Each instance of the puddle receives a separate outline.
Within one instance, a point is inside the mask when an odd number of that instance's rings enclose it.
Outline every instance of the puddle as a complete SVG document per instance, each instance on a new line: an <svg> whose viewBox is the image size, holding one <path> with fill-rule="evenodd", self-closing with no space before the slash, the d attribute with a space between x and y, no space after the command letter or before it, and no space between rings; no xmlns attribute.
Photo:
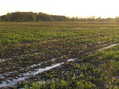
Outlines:
<svg viewBox="0 0 119 89"><path fill-rule="evenodd" d="M76 60L78 58L70 58L72 59L68 59L67 62L71 62Z"/></svg>
<svg viewBox="0 0 119 89"><path fill-rule="evenodd" d="M119 45L119 43L115 44L112 44L108 46L102 48L97 51L102 51L108 49L116 46Z"/></svg>
<svg viewBox="0 0 119 89"><path fill-rule="evenodd" d="M2 78L5 80L1 81L0 82L0 88L7 87L15 86L16 85L21 82L33 77L39 74L50 70L55 68L59 67L65 63L65 62L60 62L62 63L51 64L53 65L47 66L44 68L38 68L42 63L38 64L34 64L29 67L26 67L30 69L31 67L31 69L34 68L33 70L23 73L20 73L17 77L16 75L13 79L12 77L10 78L9 78L4 79L4 78L11 75L12 74L17 73L15 72L9 72L4 74L0 74L0 79L2 79ZM66 62L71 62L76 60L76 58L73 59L72 57L70 60L69 58ZM56 60L54 59L52 60L50 61L52 61ZM36 66L37 68L35 68Z"/></svg>
<svg viewBox="0 0 119 89"><path fill-rule="evenodd" d="M11 76L15 74L18 74L20 70L21 71L27 70L25 71L32 69L36 67L38 67L43 63L38 63L40 64L34 64L28 67L20 69L19 71L8 72L1 74L0 75L0 79L5 79L5 77L7 77Z"/></svg>
<svg viewBox="0 0 119 89"><path fill-rule="evenodd" d="M2 74L0 74L0 88L7 87L15 86L16 85L21 82L33 77L41 73L46 72L52 69L59 67L65 63L74 61L78 58L73 58L69 59L64 62L56 63L55 61L57 61L57 58L53 58L53 59L39 63L40 64L34 64L30 66L28 66L24 68L22 68L18 71L6 72ZM115 44L113 44L106 47L104 47L98 50L98 51L102 51L113 47L119 45L119 43ZM0 59L0 63L8 61L12 59L13 58L9 58L5 59ZM41 68L41 64L48 64L48 62L52 62L52 65L48 65L43 68ZM26 56L28 56L28 54L26 55L21 55L20 58ZM35 54L37 54L36 52ZM55 64L53 63L55 62ZM15 57L14 58L15 60ZM19 72L20 71L22 72Z"/></svg>
<svg viewBox="0 0 119 89"><path fill-rule="evenodd" d="M63 63L64 65L63 61L62 63L58 63L54 65L50 66L48 66L44 68L35 69L34 71L30 71L22 74L13 79L10 79L3 81L0 82L0 88L5 87L7 87L15 85L18 83L30 78L41 73L52 69L62 65ZM4 77L2 76L0 76L0 77ZM20 76L22 77L19 77Z"/></svg>

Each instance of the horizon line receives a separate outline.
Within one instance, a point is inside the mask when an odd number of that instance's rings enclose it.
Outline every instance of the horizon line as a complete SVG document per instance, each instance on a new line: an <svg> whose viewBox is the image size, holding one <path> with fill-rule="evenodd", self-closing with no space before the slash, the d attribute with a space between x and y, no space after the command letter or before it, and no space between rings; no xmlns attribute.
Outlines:
<svg viewBox="0 0 119 89"><path fill-rule="evenodd" d="M10 11L12 12L7 12L3 14L0 14L0 16L1 16L5 15L9 13L22 12L27 12L38 13L42 13L50 15L56 15L65 16L71 18L80 18L78 19L82 18L86 19L84 18L95 18L93 19L102 18L102 19L109 18L118 18L119 16L96 16L94 15L90 16L86 16L74 15L76 16L72 15L73 16L68 15L56 14L45 12L40 12L42 11L37 12L31 11L12 11L14 12Z"/></svg>

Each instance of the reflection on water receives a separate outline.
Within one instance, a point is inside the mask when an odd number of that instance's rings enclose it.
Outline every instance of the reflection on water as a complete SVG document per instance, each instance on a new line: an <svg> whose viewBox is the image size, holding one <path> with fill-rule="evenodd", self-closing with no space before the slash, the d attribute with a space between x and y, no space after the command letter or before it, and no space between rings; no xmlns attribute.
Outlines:
<svg viewBox="0 0 119 89"><path fill-rule="evenodd" d="M115 44L112 44L103 48L102 48L97 51L102 51L108 49L116 46L119 45L119 43Z"/></svg>
<svg viewBox="0 0 119 89"><path fill-rule="evenodd" d="M45 72L54 68L59 67L65 63L67 62L71 62L76 60L76 58L72 58L65 61L65 60L62 62L58 62L58 63L54 61L57 61L57 58L53 58L53 59L39 63L40 64L33 63L33 65L24 67L22 67L19 65L20 66L20 70L18 71L15 70L11 72L7 72L0 74L0 88L13 86L20 82L24 81L37 75L41 73ZM102 51L113 47L119 45L119 44L113 44L111 45L110 45L106 47L100 49L97 51ZM4 59L0 59L0 63L2 64L2 62L5 62L10 60L11 63L14 67L14 63L12 64L11 58L6 59L8 60ZM41 65L46 65L45 67L41 67ZM7 67L9 66L5 65L6 68L9 68ZM1 69L3 70L2 67Z"/></svg>
<svg viewBox="0 0 119 89"><path fill-rule="evenodd" d="M18 73L19 72L17 71L11 72L7 72L3 74L0 74L0 79L3 81L0 81L0 88L4 87L8 87L13 86L20 82L24 81L35 76L39 74L47 71L60 66L65 63L65 62L59 62L61 63L56 63L49 66L47 66L43 68L42 68L39 66L43 63L35 64L32 65L28 67L27 66L26 70L31 69L33 69L24 73L19 73L20 74L14 77L8 77L10 76ZM73 59L68 59L66 62L69 62L77 60L74 58L75 59L71 58ZM50 61L54 61L57 59L53 59ZM25 70L26 69L21 69L21 70ZM47 63L46 61L45 63Z"/></svg>

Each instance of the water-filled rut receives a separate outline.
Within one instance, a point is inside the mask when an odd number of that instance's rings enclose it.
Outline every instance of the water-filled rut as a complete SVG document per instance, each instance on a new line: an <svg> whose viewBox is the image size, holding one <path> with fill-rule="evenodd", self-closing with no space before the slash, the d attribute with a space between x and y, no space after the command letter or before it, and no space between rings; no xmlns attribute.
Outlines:
<svg viewBox="0 0 119 89"><path fill-rule="evenodd" d="M58 63L52 64L49 66L47 66L43 68L39 67L42 66L40 65L44 63L34 64L26 68L27 69L32 69L28 71L23 73L19 73L18 75L12 76L17 73L17 71L4 73L5 74L0 74L0 80L1 78L0 84L0 88L4 87L8 87L13 86L20 82L24 81L37 75L41 73L45 72L54 68L59 67L65 63L68 62L74 61L77 59L74 58L70 59L66 60L68 61ZM55 59L51 60L51 61L55 61L53 60ZM47 63L46 61L45 63Z"/></svg>
<svg viewBox="0 0 119 89"><path fill-rule="evenodd" d="M15 70L3 72L4 73L0 72L0 88L6 87L10 87L15 85L18 84L18 83L26 80L36 76L37 75L41 73L46 72L50 70L61 66L68 62L71 62L76 60L79 58L75 58L67 59L61 61L57 61L57 58L54 58L50 60L37 63L32 63L31 65L23 67L20 67L19 70ZM115 44L112 44L105 47L101 48L95 51L102 51L113 47L119 45L119 43ZM9 60L1 59L0 58L0 63L1 63L5 62L4 63L10 60L13 60L10 58L7 59ZM1 70L3 69L1 68L0 68ZM44 65L46 66L41 66ZM6 67L7 69L7 66Z"/></svg>

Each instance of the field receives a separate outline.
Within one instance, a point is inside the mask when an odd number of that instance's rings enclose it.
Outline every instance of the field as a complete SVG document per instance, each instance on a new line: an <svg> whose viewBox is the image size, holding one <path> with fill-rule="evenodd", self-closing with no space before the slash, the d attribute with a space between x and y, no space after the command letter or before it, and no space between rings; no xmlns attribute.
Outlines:
<svg viewBox="0 0 119 89"><path fill-rule="evenodd" d="M119 23L87 22L80 22L73 22L18 22L1 22L0 25L0 88L19 87L26 89L119 89Z"/></svg>

